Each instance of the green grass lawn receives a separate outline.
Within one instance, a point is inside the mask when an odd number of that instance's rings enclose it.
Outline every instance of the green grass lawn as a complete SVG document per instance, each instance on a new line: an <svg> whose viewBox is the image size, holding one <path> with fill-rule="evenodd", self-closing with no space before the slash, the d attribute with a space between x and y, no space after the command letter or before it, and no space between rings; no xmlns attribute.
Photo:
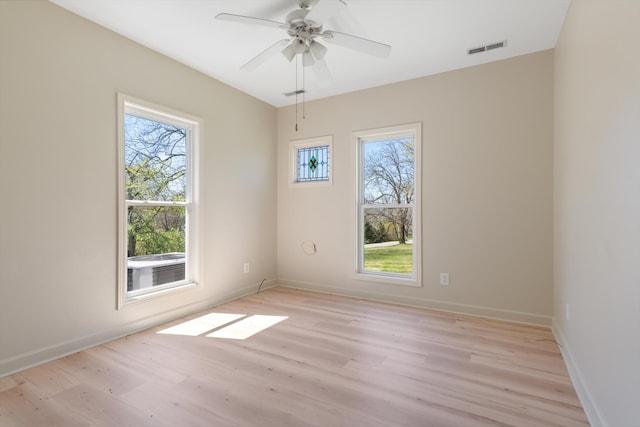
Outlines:
<svg viewBox="0 0 640 427"><path fill-rule="evenodd" d="M393 273L412 274L412 258L413 248L411 244L398 244L398 245L382 247L365 248L364 253L364 269L369 270Z"/></svg>

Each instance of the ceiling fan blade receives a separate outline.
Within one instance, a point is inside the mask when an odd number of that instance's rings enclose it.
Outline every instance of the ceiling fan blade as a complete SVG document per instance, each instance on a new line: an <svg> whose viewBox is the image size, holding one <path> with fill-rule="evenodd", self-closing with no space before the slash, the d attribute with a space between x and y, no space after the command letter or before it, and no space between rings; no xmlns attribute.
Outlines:
<svg viewBox="0 0 640 427"><path fill-rule="evenodd" d="M316 61L312 68L317 80L322 85L326 85L332 83L333 78L327 65L325 59L316 59Z"/></svg>
<svg viewBox="0 0 640 427"><path fill-rule="evenodd" d="M304 21L311 21L317 25L322 25L325 21L333 16L337 15L343 8L347 6L343 0L319 0L316 4L306 16Z"/></svg>
<svg viewBox="0 0 640 427"><path fill-rule="evenodd" d="M356 34L364 38L370 38L369 32L359 21L357 17L349 7L346 7L337 15L332 17L329 21L325 22L325 27L329 27L333 30L348 34Z"/></svg>
<svg viewBox="0 0 640 427"><path fill-rule="evenodd" d="M244 23L247 24L264 26L273 28L288 29L289 27L287 24L275 21L252 17L240 15L231 14L227 13L221 13L217 15L216 14L215 19L224 21Z"/></svg>
<svg viewBox="0 0 640 427"><path fill-rule="evenodd" d="M284 15L291 10L294 6L298 4L295 0L271 0L268 2L259 2L261 7L252 8L253 12L258 16L271 17L280 16Z"/></svg>
<svg viewBox="0 0 640 427"><path fill-rule="evenodd" d="M381 43L359 37L334 31L325 31L321 34L325 41L364 53L376 56L381 58L385 58L389 56L391 51L391 46Z"/></svg>
<svg viewBox="0 0 640 427"><path fill-rule="evenodd" d="M239 68L245 71L252 71L256 69L260 65L273 55L280 51L281 47L285 46L289 43L289 39L284 39L275 43L266 49L249 61Z"/></svg>

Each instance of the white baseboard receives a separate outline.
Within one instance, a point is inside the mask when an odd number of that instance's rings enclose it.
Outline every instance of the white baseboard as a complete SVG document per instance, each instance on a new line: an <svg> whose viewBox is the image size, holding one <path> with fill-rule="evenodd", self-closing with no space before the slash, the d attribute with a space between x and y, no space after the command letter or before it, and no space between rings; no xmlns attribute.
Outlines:
<svg viewBox="0 0 640 427"><path fill-rule="evenodd" d="M569 345L566 339L554 319L552 320L552 332L559 345L565 364L567 367L571 380L588 419L590 423L593 427L608 427L609 425L601 414L592 396L581 372L576 364Z"/></svg>
<svg viewBox="0 0 640 427"><path fill-rule="evenodd" d="M327 286L320 284L308 282L303 282L285 279L278 279L276 284L282 286L338 295L361 298L363 299L415 307L424 308L435 309L452 313L475 316L508 321L531 325L551 327L551 316L472 305L422 298L408 297L391 294L357 290L344 287Z"/></svg>
<svg viewBox="0 0 640 427"><path fill-rule="evenodd" d="M109 341L166 323L197 312L208 309L256 292L259 283L240 288L233 292L215 298L184 306L152 316L130 322L111 329L76 338L49 346L36 349L4 359L0 359L0 378L7 376L25 369L45 363ZM263 283L262 290L266 289L274 285L275 280L268 280Z"/></svg>

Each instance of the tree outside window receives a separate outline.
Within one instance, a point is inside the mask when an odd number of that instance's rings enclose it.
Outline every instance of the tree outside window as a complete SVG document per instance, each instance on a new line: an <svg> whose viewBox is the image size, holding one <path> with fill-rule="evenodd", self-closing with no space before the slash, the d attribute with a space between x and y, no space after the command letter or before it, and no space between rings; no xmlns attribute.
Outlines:
<svg viewBox="0 0 640 427"><path fill-rule="evenodd" d="M125 185L126 199L131 201L158 202L186 202L186 144L187 130L173 125L127 114L125 114ZM157 206L151 207L134 205L128 207L128 240L127 251L128 257L178 252L185 252L185 232L186 214L184 206Z"/></svg>

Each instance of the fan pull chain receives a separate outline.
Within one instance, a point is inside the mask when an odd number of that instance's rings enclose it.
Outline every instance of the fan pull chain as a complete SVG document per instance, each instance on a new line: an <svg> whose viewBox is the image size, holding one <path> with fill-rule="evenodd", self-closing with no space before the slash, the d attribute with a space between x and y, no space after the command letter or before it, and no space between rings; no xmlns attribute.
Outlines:
<svg viewBox="0 0 640 427"><path fill-rule="evenodd" d="M304 59L304 55L299 53L296 57L296 77L295 94L296 98L295 105L295 114L296 118L295 123L295 131L298 132L298 119L299 115L298 104L298 97L301 92L302 96L302 119L305 120L306 118L306 75ZM302 66L302 90L299 90L299 73L298 68Z"/></svg>
<svg viewBox="0 0 640 427"><path fill-rule="evenodd" d="M298 62L296 59L296 67L295 65L296 76L295 93L296 91L295 98L296 96L295 105L296 112L295 117L295 130L297 133L298 129Z"/></svg>
<svg viewBox="0 0 640 427"><path fill-rule="evenodd" d="M304 121L306 119L305 112L305 107L306 87L306 74L304 60L304 56L302 56L302 64L303 62L302 71L302 78L303 82L302 93L302 117Z"/></svg>

